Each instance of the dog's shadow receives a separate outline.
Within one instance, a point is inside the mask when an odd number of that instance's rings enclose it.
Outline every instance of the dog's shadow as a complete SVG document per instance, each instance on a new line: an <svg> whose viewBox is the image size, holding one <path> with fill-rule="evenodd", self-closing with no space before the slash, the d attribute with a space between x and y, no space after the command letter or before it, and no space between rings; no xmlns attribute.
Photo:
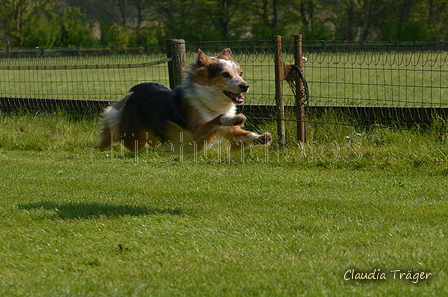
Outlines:
<svg viewBox="0 0 448 297"><path fill-rule="evenodd" d="M43 209L53 211L55 211L60 219L91 219L105 217L109 218L113 217L130 216L152 215L165 214L179 216L183 214L182 209L178 208L151 208L143 206L123 205L115 205L96 203L66 203L42 202L41 203L29 204L23 204L19 205L19 209L31 210L38 209Z"/></svg>

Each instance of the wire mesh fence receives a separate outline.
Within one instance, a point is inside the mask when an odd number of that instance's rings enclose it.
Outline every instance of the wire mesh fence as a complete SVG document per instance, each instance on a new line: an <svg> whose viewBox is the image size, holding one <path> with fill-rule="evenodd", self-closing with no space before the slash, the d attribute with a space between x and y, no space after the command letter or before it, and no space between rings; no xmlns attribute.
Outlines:
<svg viewBox="0 0 448 297"><path fill-rule="evenodd" d="M306 121L327 123L396 127L409 127L415 124L430 124L434 118L446 119L448 104L448 42L369 42L313 41L303 40L303 70L309 93L306 109ZM22 108L17 102L25 100L43 105L47 102L49 110L55 106L64 110L64 102L55 100L63 99L73 105L73 100L103 102L95 104L99 108L111 101L120 100L133 85L149 81L170 85L166 45L147 45L141 46L78 48L64 49L60 48L0 49L0 108L7 110ZM276 103L275 48L273 41L267 40L252 41L231 41L186 43L186 64L193 62L198 47L209 55L218 55L223 48L232 48L234 58L243 66L245 80L251 85L243 111L252 113L252 118L261 121L277 119ZM295 89L284 79L282 85L285 110L283 121L297 121ZM294 41L283 41L281 70L283 74L290 64L294 64ZM76 109L81 111L83 103Z"/></svg>
<svg viewBox="0 0 448 297"><path fill-rule="evenodd" d="M314 105L372 105L395 106L443 107L448 105L448 55L446 43L418 43L402 44L381 42L375 43L367 43L368 47L359 43L333 42L329 46L327 41L326 43L310 43L305 46L307 53L306 75L309 82L313 87L312 97Z"/></svg>
<svg viewBox="0 0 448 297"><path fill-rule="evenodd" d="M37 48L32 50L2 51L0 63L1 85L1 96L15 98L39 98L117 100L124 95L131 85L153 79L161 83L167 83L168 79L166 66L163 62L166 57L163 51L155 47L116 48L64 49L41 49Z"/></svg>

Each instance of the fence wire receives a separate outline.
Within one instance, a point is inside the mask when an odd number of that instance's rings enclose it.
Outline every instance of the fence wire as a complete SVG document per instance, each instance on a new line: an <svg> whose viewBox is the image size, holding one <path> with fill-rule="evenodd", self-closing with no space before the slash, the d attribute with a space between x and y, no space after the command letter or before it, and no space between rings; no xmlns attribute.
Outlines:
<svg viewBox="0 0 448 297"><path fill-rule="evenodd" d="M303 74L308 86L306 120L312 122L327 122L344 124L373 125L392 127L396 125L430 124L435 118L446 119L448 106L448 42L369 42L313 41L303 40L303 56L307 59L303 64ZM122 99L123 95L135 84L150 81L169 85L168 69L165 63L167 57L165 45L147 45L143 46L79 48L63 49L59 48L11 49L0 49L0 108L7 110L18 108L20 100L47 99L49 109L56 105L63 109L62 103L52 99L66 99L68 108L76 104L78 110L82 109L78 103L74 104L73 100L89 100L109 102ZM255 41L242 41L186 43L187 63L193 62L198 48L212 56L217 55L225 48L232 48L234 59L242 66L245 80L250 84L250 91L246 96L243 112L251 113L253 119L262 121L277 119L275 94L274 43L269 40ZM295 91L289 87L288 82L284 81L283 94L286 121L295 121ZM283 41L283 65L294 64L294 41Z"/></svg>
<svg viewBox="0 0 448 297"><path fill-rule="evenodd" d="M0 61L0 96L12 98L66 99L120 100L132 85L151 80L164 84L168 84L168 77L166 65L167 59L166 55L158 46L148 47L117 48L59 49L39 49L0 50Z"/></svg>

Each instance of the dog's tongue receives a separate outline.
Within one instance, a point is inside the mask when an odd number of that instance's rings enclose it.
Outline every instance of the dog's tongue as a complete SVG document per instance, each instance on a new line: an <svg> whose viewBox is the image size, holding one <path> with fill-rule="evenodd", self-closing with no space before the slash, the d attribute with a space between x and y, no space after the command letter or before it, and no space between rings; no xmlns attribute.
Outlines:
<svg viewBox="0 0 448 297"><path fill-rule="evenodd" d="M240 102L244 101L244 95L243 97L242 93L231 93L232 98L237 101Z"/></svg>

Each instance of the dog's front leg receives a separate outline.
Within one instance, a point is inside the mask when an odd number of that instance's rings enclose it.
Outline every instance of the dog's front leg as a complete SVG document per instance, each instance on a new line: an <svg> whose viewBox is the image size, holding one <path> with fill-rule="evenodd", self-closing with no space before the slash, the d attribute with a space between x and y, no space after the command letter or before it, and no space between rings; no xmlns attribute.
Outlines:
<svg viewBox="0 0 448 297"><path fill-rule="evenodd" d="M213 142L218 132L223 126L229 127L236 127L244 125L246 121L246 117L242 114L238 114L233 116L225 115L220 115L208 122L203 123L197 127L195 135L194 140L197 145L197 150L200 151Z"/></svg>
<svg viewBox="0 0 448 297"><path fill-rule="evenodd" d="M243 126L247 119L243 114L238 114L233 116L225 115L220 115L210 121L201 124L197 127L195 135L195 140L198 140L200 138L208 137L208 135L216 133L220 126Z"/></svg>
<svg viewBox="0 0 448 297"><path fill-rule="evenodd" d="M231 116L227 115L223 115L219 116L220 120L220 123L224 126L243 126L247 120L245 115L241 114L236 114L238 115Z"/></svg>
<svg viewBox="0 0 448 297"><path fill-rule="evenodd" d="M245 148L249 148L252 145L268 145L272 142L272 137L269 132L259 135L253 132L247 131L238 126L234 126L230 127L224 127L220 130L220 134L230 142L230 150L234 152L234 151L238 151Z"/></svg>
<svg viewBox="0 0 448 297"><path fill-rule="evenodd" d="M220 130L221 134L232 143L232 150L236 150L236 147L240 145L250 146L251 145L269 145L272 140L271 134L267 132L262 135L259 135L253 132L247 131L241 128L246 121L246 117L242 114L238 114L233 116L222 115L220 119L221 122L224 127Z"/></svg>

